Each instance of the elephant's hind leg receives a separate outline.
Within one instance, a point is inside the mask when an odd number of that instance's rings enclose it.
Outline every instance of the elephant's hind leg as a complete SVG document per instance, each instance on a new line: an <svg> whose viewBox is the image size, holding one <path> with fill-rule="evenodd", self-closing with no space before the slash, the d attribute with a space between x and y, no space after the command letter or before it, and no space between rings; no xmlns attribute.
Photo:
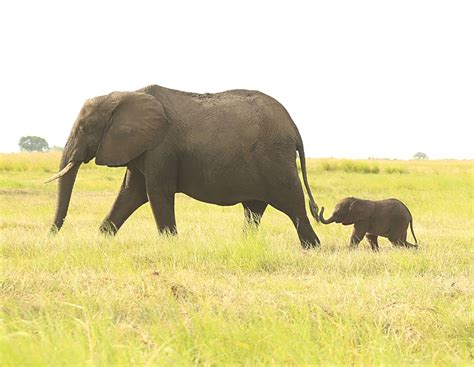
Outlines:
<svg viewBox="0 0 474 367"><path fill-rule="evenodd" d="M268 204L264 202L256 200L246 201L242 202L244 209L245 222L247 226L252 226L256 228L259 226L262 217Z"/></svg>
<svg viewBox="0 0 474 367"><path fill-rule="evenodd" d="M145 178L139 171L132 171L128 169L125 174L119 193L110 211L102 223L99 229L102 233L114 235L133 212L148 201L146 193Z"/></svg>
<svg viewBox="0 0 474 367"><path fill-rule="evenodd" d="M418 248L418 245L412 244L406 240L407 236L407 235L405 232L403 235L399 236L395 235L391 237L389 237L390 242L395 246L397 246L411 248L415 249Z"/></svg>
<svg viewBox="0 0 474 367"><path fill-rule="evenodd" d="M417 244L413 244L409 242L408 243L407 237L407 233L405 232L403 236L403 239L405 247L415 249L419 248Z"/></svg>
<svg viewBox="0 0 474 367"><path fill-rule="evenodd" d="M295 216L290 216L297 231L300 241L302 247L306 249L314 248L320 246L320 241L313 229L311 225L308 217L306 213Z"/></svg>
<svg viewBox="0 0 474 367"><path fill-rule="evenodd" d="M296 175L295 183L292 189L284 188L286 189L278 191L278 196L269 204L288 215L292 221L297 231L301 246L306 249L312 248L320 246L320 241L313 229L308 218L306 211L303 191L301 185L297 176Z"/></svg>

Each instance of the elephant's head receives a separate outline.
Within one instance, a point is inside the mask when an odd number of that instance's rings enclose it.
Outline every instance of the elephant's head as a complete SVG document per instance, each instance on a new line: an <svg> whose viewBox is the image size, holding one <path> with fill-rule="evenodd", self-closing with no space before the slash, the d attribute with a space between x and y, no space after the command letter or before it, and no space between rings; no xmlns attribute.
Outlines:
<svg viewBox="0 0 474 367"><path fill-rule="evenodd" d="M340 223L344 225L350 225L368 218L371 216L375 208L375 204L373 201L358 199L353 197L349 197L344 199L337 204L333 213L329 219L325 219L323 215L324 211L324 207L321 208L321 211L319 216L322 223L329 224L333 222Z"/></svg>
<svg viewBox="0 0 474 367"><path fill-rule="evenodd" d="M161 103L151 95L135 92L114 92L108 95L93 98L86 101L75 122L62 154L59 173L50 178L47 182L59 179L56 211L52 231L58 231L62 226L66 216L73 187L78 170L81 163L87 163L95 157L96 164L110 166L124 166L144 152L157 146L163 139L170 125Z"/></svg>

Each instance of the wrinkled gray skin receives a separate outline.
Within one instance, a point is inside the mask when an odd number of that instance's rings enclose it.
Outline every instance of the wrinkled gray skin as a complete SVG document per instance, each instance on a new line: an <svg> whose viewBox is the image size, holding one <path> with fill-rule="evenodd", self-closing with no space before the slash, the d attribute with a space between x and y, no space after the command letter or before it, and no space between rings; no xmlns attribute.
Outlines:
<svg viewBox="0 0 474 367"><path fill-rule="evenodd" d="M384 237L388 238L393 245L414 248L419 246L412 244L407 241L407 230L409 225L416 244L417 242L413 229L411 213L405 205L400 201L396 199L389 199L377 201L365 200L352 197L349 197L342 200L337 204L333 213L330 218L324 219L324 207L322 207L319 216L320 221L325 224L336 223L341 223L344 225L355 225L350 240L350 247L357 247L365 235L373 251L378 251L378 236Z"/></svg>
<svg viewBox="0 0 474 367"><path fill-rule="evenodd" d="M268 204L288 215L295 226L302 246L306 248L317 246L321 243L312 228L305 209L304 196L296 165L296 151L300 156L303 180L309 197L311 213L317 219L318 208L313 198L308 184L302 140L296 126L283 106L274 99L257 91L233 90L215 94L200 94L177 91L154 85L134 92L115 92L86 101L72 129L61 159L56 212L52 231L59 231L65 219L76 175L80 164L95 159L96 164L114 167L127 167L121 188L113 206L100 227L101 232L114 234L137 208L149 201L159 232L177 234L174 205L175 193L184 193L200 201L225 206L242 203L247 222L257 226Z"/></svg>

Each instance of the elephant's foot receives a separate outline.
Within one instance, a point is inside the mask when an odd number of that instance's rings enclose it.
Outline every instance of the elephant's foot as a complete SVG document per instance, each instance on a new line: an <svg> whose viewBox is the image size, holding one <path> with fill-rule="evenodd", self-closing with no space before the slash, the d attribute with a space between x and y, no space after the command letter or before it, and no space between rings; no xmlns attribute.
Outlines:
<svg viewBox="0 0 474 367"><path fill-rule="evenodd" d="M117 233L118 229L116 225L112 222L109 220L104 220L104 221L99 228L100 233L101 233L106 236L113 236Z"/></svg>
<svg viewBox="0 0 474 367"><path fill-rule="evenodd" d="M378 252L379 250L378 240L378 236L373 234L366 234L366 238L368 241L371 247L374 252Z"/></svg>
<svg viewBox="0 0 474 367"><path fill-rule="evenodd" d="M54 223L50 228L49 233L50 235L54 235L58 234L59 230L59 229Z"/></svg>
<svg viewBox="0 0 474 367"><path fill-rule="evenodd" d="M312 249L320 247L321 245L320 241L318 237L311 226L307 217L306 217L301 220L296 220L295 226L300 240L301 245L303 249Z"/></svg>
<svg viewBox="0 0 474 367"><path fill-rule="evenodd" d="M308 249L312 249L320 247L321 243L318 237L311 226L308 218L306 215L302 215L299 217L290 217L292 220L296 229L302 248L306 250Z"/></svg>
<svg viewBox="0 0 474 367"><path fill-rule="evenodd" d="M178 235L176 225L172 226L159 226L159 234L161 235L170 236L174 236Z"/></svg>
<svg viewBox="0 0 474 367"><path fill-rule="evenodd" d="M264 202L255 200L247 201L242 202L244 209L245 223L247 228L257 228L259 225L264 212L268 204Z"/></svg>
<svg viewBox="0 0 474 367"><path fill-rule="evenodd" d="M322 245L316 235L316 237L315 239L307 240L301 240L300 238L300 241L302 248L306 250L318 248Z"/></svg>
<svg viewBox="0 0 474 367"><path fill-rule="evenodd" d="M414 249L418 249L418 245L416 244L412 244L408 242L406 242L405 245L407 248Z"/></svg>

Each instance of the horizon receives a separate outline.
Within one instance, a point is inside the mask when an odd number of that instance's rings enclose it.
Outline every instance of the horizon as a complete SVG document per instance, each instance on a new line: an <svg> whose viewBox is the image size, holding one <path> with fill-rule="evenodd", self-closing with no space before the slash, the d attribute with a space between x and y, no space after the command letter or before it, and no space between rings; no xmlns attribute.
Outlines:
<svg viewBox="0 0 474 367"><path fill-rule="evenodd" d="M306 155L305 159L331 160L347 160L376 161L441 161L474 161L474 158L431 158L428 154L426 159L421 159L412 157L410 158L400 158L378 157L371 157L363 158L365 157L358 158L348 157L340 156L342 157L326 156L308 156ZM22 154L37 153L42 154L53 153L57 152L58 154L62 152L63 147L55 147L56 149L51 149L47 151L21 151L21 150L9 152L0 152L0 155L7 155ZM82 164L88 164L95 163L95 157L90 162ZM124 168L121 166L116 167L108 167L111 168ZM297 155L297 160L299 159Z"/></svg>

